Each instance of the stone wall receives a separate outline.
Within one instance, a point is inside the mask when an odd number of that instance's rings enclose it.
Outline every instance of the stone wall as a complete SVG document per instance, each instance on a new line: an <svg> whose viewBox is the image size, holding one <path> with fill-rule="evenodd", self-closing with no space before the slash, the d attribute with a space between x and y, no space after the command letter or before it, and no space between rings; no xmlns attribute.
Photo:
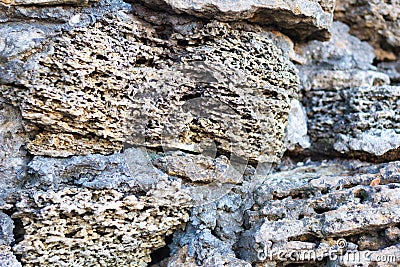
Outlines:
<svg viewBox="0 0 400 267"><path fill-rule="evenodd" d="M90 1L15 1L0 1L0 266L258 266L398 266L400 262L400 113L400 73L396 32L396 1L307 1L229 1L110 0Z"/></svg>

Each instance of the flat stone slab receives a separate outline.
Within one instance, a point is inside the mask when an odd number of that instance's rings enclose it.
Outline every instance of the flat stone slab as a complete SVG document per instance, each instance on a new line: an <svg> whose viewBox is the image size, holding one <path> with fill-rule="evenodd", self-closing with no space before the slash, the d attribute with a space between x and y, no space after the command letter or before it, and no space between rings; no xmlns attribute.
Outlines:
<svg viewBox="0 0 400 267"><path fill-rule="evenodd" d="M323 1L291 0L278 1L270 0L256 0L252 1L244 0L182 0L141 0L147 5L157 8L161 6L165 6L175 12L189 14L198 17L210 19L217 19L221 21L230 21L247 20L259 24L276 26L285 33L297 39L313 39L326 40L330 37L329 30L333 20L333 13L335 1L331 0Z"/></svg>

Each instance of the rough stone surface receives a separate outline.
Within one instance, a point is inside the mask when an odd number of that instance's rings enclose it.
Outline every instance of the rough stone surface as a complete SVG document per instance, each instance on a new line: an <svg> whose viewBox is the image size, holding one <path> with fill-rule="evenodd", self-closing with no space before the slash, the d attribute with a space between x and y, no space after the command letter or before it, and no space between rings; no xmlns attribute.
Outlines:
<svg viewBox="0 0 400 267"><path fill-rule="evenodd" d="M369 1L345 0L336 0L335 19L347 23L351 28L351 32L362 40L367 41L374 46L376 55L379 60L394 60L399 58L400 48L400 3L398 0L390 1L381 0Z"/></svg>
<svg viewBox="0 0 400 267"><path fill-rule="evenodd" d="M324 40L329 39L329 28L333 20L333 12L335 1L331 0L313 1L306 0L282 1L260 0L262 1L230 0L217 1L213 0L200 1L198 0L193 1L185 0L140 0L144 3L157 9L163 8L167 8L176 13L184 13L208 19L214 18L223 21L229 21L246 20L260 24L277 26L285 33L297 39L312 39L316 38Z"/></svg>
<svg viewBox="0 0 400 267"><path fill-rule="evenodd" d="M10 188L20 183L26 171L26 163L28 162L29 158L26 151L25 145L27 137L24 130L21 116L19 110L11 105L5 103L0 101L0 186L3 188Z"/></svg>
<svg viewBox="0 0 400 267"><path fill-rule="evenodd" d="M397 62L383 62L378 64L378 70L388 75L390 79L392 84L399 85L400 85L400 61L395 61Z"/></svg>
<svg viewBox="0 0 400 267"><path fill-rule="evenodd" d="M11 218L7 215L1 212L0 213L0 246L9 245L14 241L13 231L14 227L14 224Z"/></svg>
<svg viewBox="0 0 400 267"><path fill-rule="evenodd" d="M313 143L312 150L328 154L334 151L350 157L356 156L368 160L390 160L399 159L400 138L399 123L400 87L390 85L390 78L387 74L377 71L372 64L374 57L372 47L352 36L342 33L347 31L348 27L341 23L334 23L332 30L332 38L329 42L323 43L315 41L297 47L297 51L305 58L305 65L299 66L303 92L303 102L306 107L308 119L308 132Z"/></svg>
<svg viewBox="0 0 400 267"><path fill-rule="evenodd" d="M3 3L7 5L86 5L90 3L90 2L94 2L98 0L1 0L0 3Z"/></svg>
<svg viewBox="0 0 400 267"><path fill-rule="evenodd" d="M399 204L399 179L400 163L396 162L380 165L367 165L360 162L328 162L308 165L269 175L262 186L255 191L254 197L258 210L247 211L247 219L245 223L248 230L244 231L237 244L239 255L242 259L252 262L261 262L273 264L288 262L293 263L314 264L314 266L343 266L339 263L332 263L328 256L329 250L338 257L342 248L348 251L385 250L392 250L395 256L400 252L396 242L385 237L385 232L393 231L392 227L400 223ZM312 258L301 258L301 251L307 251L318 254L319 262ZM369 186L372 180L380 178L380 185L373 187ZM398 256L392 265L399 262ZM375 230L377 234L373 237Z"/></svg>
<svg viewBox="0 0 400 267"><path fill-rule="evenodd" d="M357 156L368 160L379 159L400 159L400 126L399 122L400 90L400 86L364 86L348 89L338 90L316 90L309 93L306 98L309 106L308 113L311 122L309 125L309 133L317 144L327 152L331 149L350 156Z"/></svg>
<svg viewBox="0 0 400 267"><path fill-rule="evenodd" d="M355 69L366 70L373 69L372 64L375 56L373 48L368 43L360 41L358 38L349 34L349 27L341 22L334 22L331 29L332 33L332 36L330 40L326 42L315 41L311 41L307 43L301 43L296 46L296 52L297 52L304 57L304 63L306 66L311 65L318 65L321 69L342 70L348 70Z"/></svg>
<svg viewBox="0 0 400 267"><path fill-rule="evenodd" d="M395 14L396 8L385 13L384 5L395 7L398 2L349 1L348 20L355 18L363 6L379 12L383 17L386 31L369 32L371 45L351 35L363 22L377 17L358 17L351 27L336 21L329 30L334 1L149 1L145 0L126 3L121 0L82 1L48 0L3 0L0 4L0 266L173 266L236 267L305 266L309 267L368 266L400 266L400 164L399 160L400 94L397 62L379 62L382 58L394 59L399 50L384 43L393 41L390 31L396 32L385 16ZM339 156L356 157L368 160L387 161L380 164L331 158ZM299 43L300 39L327 39L330 31L333 35L331 41ZM298 64L298 72L290 60Z"/></svg>
<svg viewBox="0 0 400 267"><path fill-rule="evenodd" d="M0 266L5 267L22 267L21 263L19 262L13 254L10 248L7 246L0 245Z"/></svg>
<svg viewBox="0 0 400 267"><path fill-rule="evenodd" d="M301 147L303 149L309 148L311 144L310 145L310 140L308 134L307 119L307 115L305 109L301 103L297 100L293 100L291 103L291 108L289 113L288 122L288 126L287 124L285 139L287 143L288 150L294 150L296 147L296 145Z"/></svg>
<svg viewBox="0 0 400 267"><path fill-rule="evenodd" d="M56 264L69 266L73 264L81 266L147 266L152 251L165 245L164 237L183 227L188 218L188 210L191 204L189 196L178 181L169 180L166 176L152 167L143 166L143 160L138 155L135 162L126 162L124 154L117 154L109 157L98 155L83 157L74 157L70 159L48 159L37 157L30 164L30 173L34 176L25 187L25 191L20 193L16 209L11 217L22 220L25 233L23 240L12 248L16 254L21 255L24 266L52 266ZM150 186L148 190L141 186L141 176L157 178L157 183ZM128 155L132 156L134 152L130 151ZM130 169L136 171L130 174ZM142 154L136 151L136 155Z"/></svg>
<svg viewBox="0 0 400 267"><path fill-rule="evenodd" d="M241 183L243 179L242 173L234 169L227 157L223 156L214 159L203 155L192 155L179 152L177 153L171 153L153 160L153 164L164 172L171 176L181 177L193 183L210 183L217 182L222 184L225 183Z"/></svg>
<svg viewBox="0 0 400 267"><path fill-rule="evenodd" d="M26 128L35 134L35 138L28 145L28 149L32 154L63 157L79 154L98 153L109 153L121 149L123 143L178 147L201 152L201 143L210 139L218 143L219 150L236 153L251 160L277 162L284 151L283 137L289 110L290 99L296 97L297 85L297 75L294 68L269 39L256 29L252 31L245 25L230 25L217 22L209 23L193 31L192 35L173 34L170 41L161 40L153 28L128 14L122 12L108 17L92 26L67 32L52 41L48 52L38 58L36 66L26 66L17 83L2 86L2 92L12 104L19 101L23 118L29 122ZM181 42L189 44L180 47Z"/></svg>

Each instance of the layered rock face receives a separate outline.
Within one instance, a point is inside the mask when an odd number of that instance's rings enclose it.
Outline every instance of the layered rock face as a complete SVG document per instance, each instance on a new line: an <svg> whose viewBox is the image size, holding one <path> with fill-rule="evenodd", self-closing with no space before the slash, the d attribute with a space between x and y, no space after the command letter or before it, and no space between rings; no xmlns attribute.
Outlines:
<svg viewBox="0 0 400 267"><path fill-rule="evenodd" d="M211 0L202 1L180 0L140 0L149 6L159 9L164 7L171 11L179 14L183 13L209 19L217 19L223 21L231 21L246 20L259 24L277 26L285 33L292 37L299 39L318 39L325 40L329 38L329 31L333 18L333 13L335 1L331 0L313 1L280 1L260 0L262 1L228 0L219 1Z"/></svg>
<svg viewBox="0 0 400 267"><path fill-rule="evenodd" d="M399 176L399 161L387 165L365 166L356 162L330 162L321 164L301 167L271 175L265 181L255 192L255 203L257 210L248 212L248 218L245 222L250 229L243 232L243 236L239 239L238 244L241 258L254 262L283 262L287 261L299 263L319 262L325 266L349 266L362 263L368 259L356 258L349 260L349 256L356 248L377 255L391 255L390 251L398 251L398 242L400 235L391 236L395 232L400 232L394 225L398 225L400 221L399 198L399 186L392 183L398 182ZM379 177L381 186L377 187L369 187L370 183ZM378 232L370 232L366 230L373 225L381 230ZM311 254L304 254L306 250Z"/></svg>
<svg viewBox="0 0 400 267"><path fill-rule="evenodd" d="M398 266L400 262L400 162L400 94L398 61L383 63L383 59L397 59L395 24L396 3L337 2L336 17L350 25L332 21L335 1L189 1L145 0L124 2L120 0L83 1L16 0L0 2L0 266L244 266ZM383 18L368 39L362 35L364 29L370 29L369 19ZM358 14L373 14L363 18Z"/></svg>
<svg viewBox="0 0 400 267"><path fill-rule="evenodd" d="M190 197L187 191L183 190L179 181L168 180L168 176L158 173L153 167L146 165L147 159L140 150L128 150L123 154L116 154L108 157L97 155L86 157L74 157L70 159L49 159L36 156L29 164L29 170L34 176L26 186L26 190L18 195L17 212L13 213L13 218L21 220L24 226L24 239L14 247L15 253L22 255L23 266L112 266L145 266L151 261L150 254L153 250L165 245L165 236L182 227L189 218ZM126 158L134 156L135 162Z"/></svg>
<svg viewBox="0 0 400 267"><path fill-rule="evenodd" d="M394 160L400 158L400 127L399 123L400 87L390 85L391 79L386 73L378 72L372 64L374 56L372 47L345 33L349 29L346 25L336 22L332 28L333 35L331 41L324 43L314 42L296 47L305 58L306 64L300 67L302 84L304 89L303 101L308 112L309 124L309 134L313 142L313 150L328 153L333 150L350 157L357 157L367 160Z"/></svg>
<svg viewBox="0 0 400 267"><path fill-rule="evenodd" d="M152 27L128 14L117 13L97 22L88 28L70 31L50 42L51 50L38 57L36 66L24 66L21 74L15 84L3 86L2 92L8 100L21 106L22 117L29 122L26 128L35 133L35 138L27 145L31 154L62 157L92 153L110 153L121 149L123 143L140 145L180 147L197 152L202 150L201 143L213 138L219 149L258 161L277 162L286 148L282 142L291 100L296 97L298 81L294 67L259 29L252 29L244 24L232 25L217 22L201 25L193 20L188 22L191 27L196 27L190 32L172 34L169 40L162 40Z"/></svg>

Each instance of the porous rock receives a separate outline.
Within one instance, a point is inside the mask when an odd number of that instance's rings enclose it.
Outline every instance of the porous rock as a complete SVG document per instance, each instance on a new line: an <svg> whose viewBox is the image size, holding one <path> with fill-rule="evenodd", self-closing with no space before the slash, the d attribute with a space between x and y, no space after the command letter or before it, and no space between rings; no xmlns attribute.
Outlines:
<svg viewBox="0 0 400 267"><path fill-rule="evenodd" d="M21 263L20 263L12 252L10 247L6 246L0 245L0 266L5 267L22 267Z"/></svg>
<svg viewBox="0 0 400 267"><path fill-rule="evenodd" d="M11 218L7 215L1 212L0 213L0 246L4 246L11 245L11 244L14 240L13 232L14 226L14 224Z"/></svg>
<svg viewBox="0 0 400 267"><path fill-rule="evenodd" d="M151 267L165 266L166 267L178 267L182 266L193 267L201 266L230 267L251 267L251 264L245 261L238 259L233 255L228 256L224 255L215 255L207 259L204 263L200 265L196 263L196 259L188 255L188 250L187 246L182 248L170 258L163 262L164 265L156 265Z"/></svg>
<svg viewBox="0 0 400 267"><path fill-rule="evenodd" d="M233 183L240 184L243 180L243 173L235 169L228 158L225 156L220 156L214 159L203 155L186 154L181 152L176 152L174 153L169 153L152 161L153 165L157 167L169 175L183 178L193 183L218 183L222 184L227 183Z"/></svg>
<svg viewBox="0 0 400 267"><path fill-rule="evenodd" d="M164 145L198 152L202 150L201 143L211 139L216 142L219 150L233 153L251 160L277 162L285 149L283 140L291 99L296 97L298 78L294 67L259 29L241 24L230 25L218 22L212 22L194 29L190 34L173 33L168 41L160 39L155 28L122 11L100 20L92 26L65 32L59 37L48 42L49 49L44 53L36 56L37 63L25 66L17 82L2 85L2 93L11 103L19 103L23 118L28 122L25 128L36 135L28 144L28 149L32 154L61 157L99 153L107 154L121 149L123 143L156 146Z"/></svg>
<svg viewBox="0 0 400 267"><path fill-rule="evenodd" d="M240 258L252 262L260 262L274 266L281 266L278 264L300 263L312 266L342 266L340 262L333 263L341 254L341 249L345 249L349 252L375 250L391 250L398 255L397 241L386 238L385 231L391 231L393 225L398 225L400 221L399 204L399 178L400 162L395 162L379 165L370 165L356 161L350 162L333 162L312 164L269 175L262 186L255 191L255 203L259 206L259 210L248 210L245 225L247 229L238 240L237 247ZM372 232L377 232L375 242L368 244L364 241L371 239ZM369 183L376 179L380 179L380 185L372 187Z"/></svg>
<svg viewBox="0 0 400 267"><path fill-rule="evenodd" d="M128 163L122 153L111 156L94 155L87 157L78 157L67 159L49 159L38 157L31 162L29 171L34 177L26 185L25 190L20 192L12 218L21 220L25 231L23 240L13 247L14 253L20 255L23 266L47 266L62 265L69 266L73 264L81 266L146 266L151 260L150 256L151 252L165 245L164 237L171 234L176 230L183 227L189 218L188 213L191 202L187 190L182 189L179 180L171 180L153 167L146 166L140 158L141 153L136 152L137 159ZM141 187L141 176L145 176L157 178L156 184Z"/></svg>
<svg viewBox="0 0 400 267"><path fill-rule="evenodd" d="M163 8L179 14L184 13L207 19L217 19L221 21L230 21L247 20L258 24L278 26L280 30L292 37L303 40L306 39L315 39L325 40L329 38L329 28L333 20L333 12L335 1L331 0L313 1L304 0L286 1L280 1L280 2L268 0L254 1L238 0L225 0L221 1L209 0L204 1L174 0L140 0L147 5L158 9Z"/></svg>
<svg viewBox="0 0 400 267"><path fill-rule="evenodd" d="M392 160L400 158L400 127L399 122L400 90L400 86L365 86L339 90L316 90L307 95L307 100L309 107L308 115L310 119L309 128L309 133L321 150L321 152L334 150L348 156L356 156L368 160Z"/></svg>
<svg viewBox="0 0 400 267"><path fill-rule="evenodd" d="M362 40L370 43L374 47L376 56L380 60L394 60L399 58L400 48L400 3L398 0L392 1L379 0L373 1L339 0L336 1L335 15L335 19L343 22L347 24L351 27L351 33L355 35Z"/></svg>
<svg viewBox="0 0 400 267"><path fill-rule="evenodd" d="M2 189L12 188L19 184L24 176L26 171L26 164L29 159L25 146L27 136L23 128L23 124L20 112L17 108L5 103L0 100L0 185Z"/></svg>
<svg viewBox="0 0 400 267"><path fill-rule="evenodd" d="M303 92L302 101L306 107L308 119L308 132L312 141L311 150L327 154L334 152L351 157L355 156L368 160L388 160L399 159L400 135L398 122L399 112L399 87L389 85L391 81L387 74L377 71L372 64L374 57L373 51L371 46L344 32L348 31L348 27L342 23L334 22L332 40L325 43L314 41L297 47L297 51L306 59L304 65L299 66Z"/></svg>
<svg viewBox="0 0 400 267"><path fill-rule="evenodd" d="M86 26L95 23L97 19L108 13L120 10L129 10L131 9L129 4L121 0L101 0L96 3L98 1L89 1L91 5L86 5L87 1L80 2L84 5L70 5L66 4L60 5L0 5L0 20L3 24L0 26L4 26L10 30L16 32L25 32L20 30L15 31L16 26L11 23L18 22L19 25L24 25L28 28L33 25L53 28L58 29L62 28L69 29L78 26ZM69 3L76 3L81 1L70 0ZM13 43L7 41L7 45L11 47ZM26 40L30 40L30 36L25 36Z"/></svg>
<svg viewBox="0 0 400 267"><path fill-rule="evenodd" d="M99 1L97 0L1 0L0 2L7 5L88 5L89 3Z"/></svg>

